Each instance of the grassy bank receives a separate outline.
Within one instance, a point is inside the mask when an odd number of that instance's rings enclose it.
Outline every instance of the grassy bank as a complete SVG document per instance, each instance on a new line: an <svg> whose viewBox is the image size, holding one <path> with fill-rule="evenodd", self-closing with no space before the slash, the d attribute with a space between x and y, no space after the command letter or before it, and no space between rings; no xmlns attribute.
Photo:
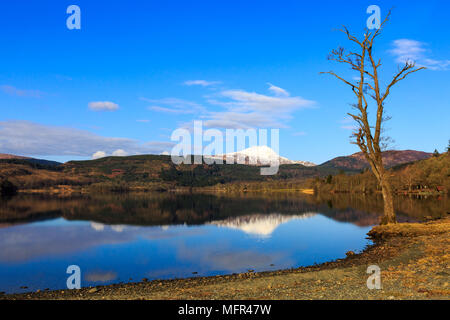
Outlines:
<svg viewBox="0 0 450 320"><path fill-rule="evenodd" d="M250 273L221 276L121 284L76 290L65 290L0 296L4 299L450 299L449 279L450 251L450 218L425 223L415 224L402 224L374 227L369 233L376 243L360 254L349 253L347 258L310 267L272 272ZM368 265L378 265L381 269L382 290L369 290L365 284L369 275L366 272Z"/></svg>

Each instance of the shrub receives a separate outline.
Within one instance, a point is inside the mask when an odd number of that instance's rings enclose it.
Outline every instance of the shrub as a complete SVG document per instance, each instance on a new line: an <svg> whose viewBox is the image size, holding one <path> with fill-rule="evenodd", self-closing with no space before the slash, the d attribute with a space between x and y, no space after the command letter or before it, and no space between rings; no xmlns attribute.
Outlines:
<svg viewBox="0 0 450 320"><path fill-rule="evenodd" d="M16 194L18 189L17 186L16 186L8 180L5 179L0 182L0 195L4 196L8 196Z"/></svg>

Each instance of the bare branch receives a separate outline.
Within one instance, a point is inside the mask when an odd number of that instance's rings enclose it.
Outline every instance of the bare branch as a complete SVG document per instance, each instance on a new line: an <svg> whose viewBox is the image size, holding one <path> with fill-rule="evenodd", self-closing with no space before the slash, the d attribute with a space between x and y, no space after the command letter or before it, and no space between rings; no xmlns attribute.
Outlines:
<svg viewBox="0 0 450 320"><path fill-rule="evenodd" d="M393 86L400 81L404 79L409 75L418 71L427 69L425 68L427 67L422 67L414 69L415 67L415 63L412 63L406 62L403 68L400 70L387 87L385 92L382 98L382 102L386 99L390 92L391 87Z"/></svg>
<svg viewBox="0 0 450 320"><path fill-rule="evenodd" d="M357 85L354 84L350 82L335 74L334 72L330 71L328 72L320 72L320 74L329 74L334 76L345 83L353 88L357 88Z"/></svg>

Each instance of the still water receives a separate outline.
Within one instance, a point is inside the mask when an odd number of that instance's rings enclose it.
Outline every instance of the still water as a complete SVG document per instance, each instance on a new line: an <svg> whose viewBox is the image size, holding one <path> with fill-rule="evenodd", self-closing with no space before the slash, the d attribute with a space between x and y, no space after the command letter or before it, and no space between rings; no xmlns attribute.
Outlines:
<svg viewBox="0 0 450 320"><path fill-rule="evenodd" d="M380 210L380 199L365 200L357 199L323 199L295 194L226 196L191 194L108 194L59 198L60 197L22 195L0 201L0 291L9 293L51 289L65 289L68 275L65 271L69 265L78 265L81 269L83 286L102 285L121 282L135 282L144 279L164 279L237 273L251 269L257 271L282 269L310 265L345 257L347 251L362 251L370 242L365 235L377 221ZM418 217L400 217L404 220L413 220Z"/></svg>

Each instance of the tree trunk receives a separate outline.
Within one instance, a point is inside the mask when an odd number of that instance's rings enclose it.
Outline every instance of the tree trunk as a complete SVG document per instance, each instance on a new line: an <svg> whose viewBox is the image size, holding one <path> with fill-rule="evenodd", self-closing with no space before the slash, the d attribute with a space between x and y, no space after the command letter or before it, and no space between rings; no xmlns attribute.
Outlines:
<svg viewBox="0 0 450 320"><path fill-rule="evenodd" d="M392 223L396 223L396 216L394 210L393 197L392 190L390 184L385 177L382 177L380 183L382 190L383 199L384 203L384 214L381 220L380 224L383 225Z"/></svg>

